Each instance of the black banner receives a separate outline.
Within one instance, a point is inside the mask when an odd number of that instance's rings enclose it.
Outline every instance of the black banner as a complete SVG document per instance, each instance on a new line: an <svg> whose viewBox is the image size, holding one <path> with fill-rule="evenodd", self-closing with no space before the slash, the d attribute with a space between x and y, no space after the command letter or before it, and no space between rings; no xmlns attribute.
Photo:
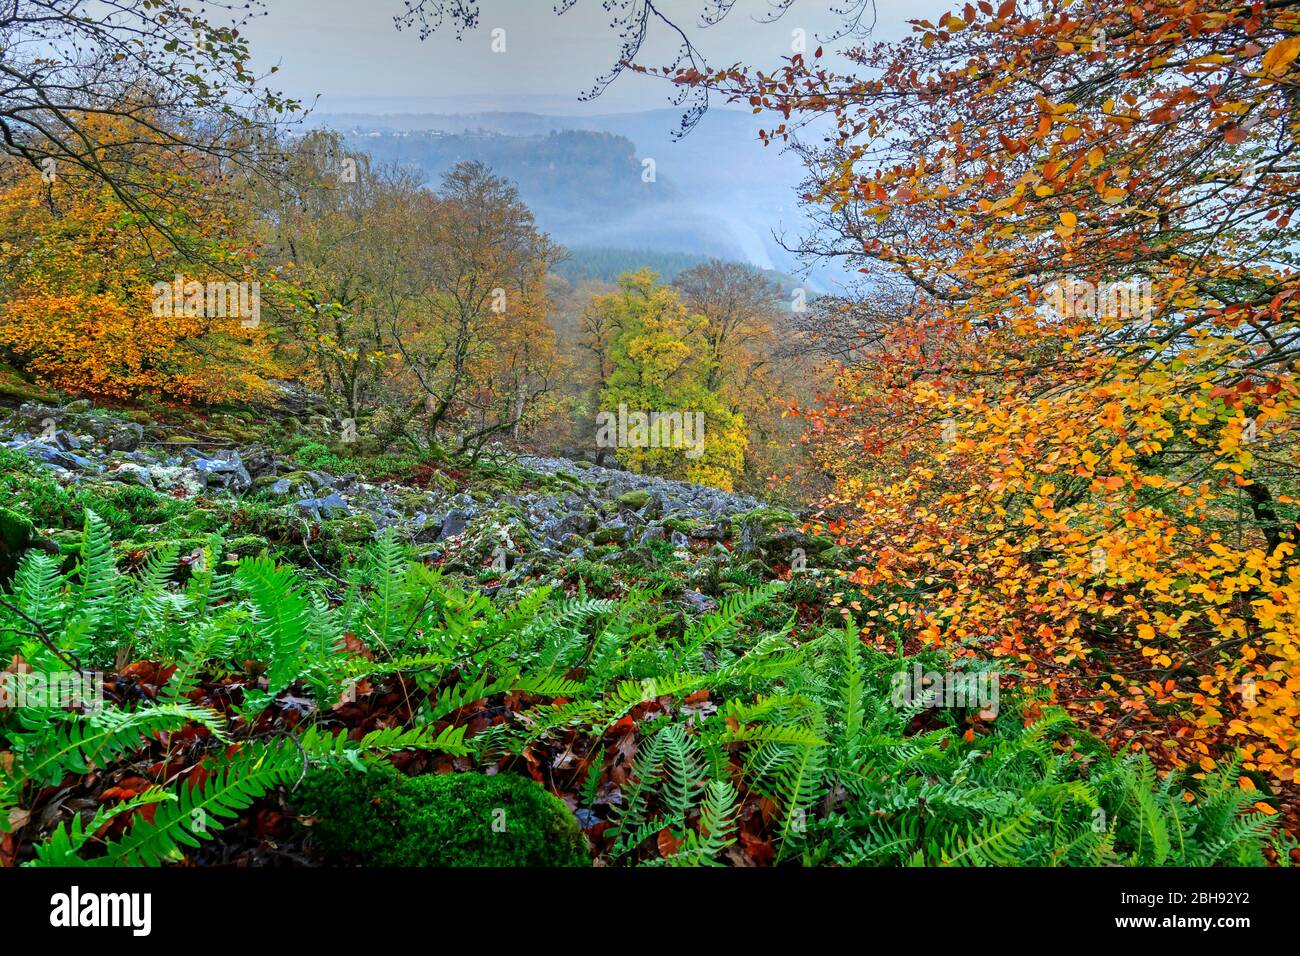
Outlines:
<svg viewBox="0 0 1300 956"><path fill-rule="evenodd" d="M143 945L199 938L220 946L223 938L291 943L323 938L333 945L376 940L376 933L398 932L405 936L446 929L568 936L601 926L633 930L652 912L693 926L707 918L740 936L769 932L774 918L786 927L803 918L822 927L846 913L855 921L880 920L899 933L912 926L921 938L992 942L1007 933L1042 932L1062 940L1133 936L1181 938L1194 933L1226 943L1257 932L1278 933L1294 926L1300 881L1292 870L865 870L780 868L773 870L378 870L181 868L162 870L0 870L0 894L11 940L35 933Z"/></svg>

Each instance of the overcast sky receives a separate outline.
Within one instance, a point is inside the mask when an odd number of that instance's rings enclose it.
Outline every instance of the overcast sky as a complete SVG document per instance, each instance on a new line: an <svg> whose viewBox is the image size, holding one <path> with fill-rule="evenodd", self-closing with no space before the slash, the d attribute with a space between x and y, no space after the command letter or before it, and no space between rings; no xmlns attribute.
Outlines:
<svg viewBox="0 0 1300 956"><path fill-rule="evenodd" d="M482 25L459 41L450 25L423 42L414 29L397 30L392 17L403 10L403 0L266 0L266 16L257 18L246 31L259 67L280 66L272 85L307 101L320 94L319 111L423 111L454 112L507 108L549 112L620 111L666 107L665 82L626 74L595 105L582 107L576 97L616 60L620 43L600 0L582 0L560 17L552 12L554 0L481 0ZM712 66L741 62L770 68L789 55L793 29L805 29L812 49L816 35L830 35L837 21L828 9L846 0L800 0L776 23L756 22L769 8L767 0L741 0L721 24L704 30L697 25L705 0L658 0L658 6L686 28ZM876 39L893 39L908 33L907 18L936 16L953 5L932 0L877 0ZM670 63L677 44L665 27L655 25L639 59L647 66ZM505 53L492 53L493 29L504 29Z"/></svg>

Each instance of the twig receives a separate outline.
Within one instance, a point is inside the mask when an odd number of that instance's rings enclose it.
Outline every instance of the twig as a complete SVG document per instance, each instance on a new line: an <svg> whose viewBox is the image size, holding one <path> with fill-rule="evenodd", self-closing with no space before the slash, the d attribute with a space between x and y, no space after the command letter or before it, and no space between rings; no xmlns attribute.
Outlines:
<svg viewBox="0 0 1300 956"><path fill-rule="evenodd" d="M79 659L70 652L65 652L60 649L40 622L34 619L12 604L0 597L0 605L12 612L36 629L36 633L28 635L36 637L53 655L70 668L79 672L82 670Z"/></svg>

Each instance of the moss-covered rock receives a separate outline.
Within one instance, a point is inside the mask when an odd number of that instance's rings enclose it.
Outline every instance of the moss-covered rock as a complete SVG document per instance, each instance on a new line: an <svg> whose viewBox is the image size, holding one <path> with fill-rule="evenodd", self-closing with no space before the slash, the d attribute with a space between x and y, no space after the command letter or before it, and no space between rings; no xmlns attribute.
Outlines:
<svg viewBox="0 0 1300 956"><path fill-rule="evenodd" d="M358 544L371 540L377 532L377 526L372 516L362 511L341 518L325 520L322 524L322 532L342 543L349 544Z"/></svg>
<svg viewBox="0 0 1300 956"><path fill-rule="evenodd" d="M22 554L32 543L34 532L33 525L27 518L7 508L0 508L0 583L7 583L12 579Z"/></svg>
<svg viewBox="0 0 1300 956"><path fill-rule="evenodd" d="M651 496L650 492L643 489L639 489L626 492L618 496L617 502L620 506L634 510L640 509L646 506L651 500Z"/></svg>
<svg viewBox="0 0 1300 956"><path fill-rule="evenodd" d="M746 524L766 528L770 528L793 525L798 523L798 517L790 510L777 506L761 506L750 511L733 514L729 520L738 527Z"/></svg>
<svg viewBox="0 0 1300 956"><path fill-rule="evenodd" d="M23 402L56 403L59 399L58 393L26 380L21 374L6 365L0 364L0 397Z"/></svg>
<svg viewBox="0 0 1300 956"><path fill-rule="evenodd" d="M663 520L663 526L670 531L686 534L690 534L695 529L699 522L689 518L676 515L672 515Z"/></svg>
<svg viewBox="0 0 1300 956"><path fill-rule="evenodd" d="M627 524L620 520L614 520L597 529L593 536L593 541L596 545L619 544L626 542L630 538L631 530Z"/></svg>
<svg viewBox="0 0 1300 956"><path fill-rule="evenodd" d="M315 490L318 486L311 472L300 470L294 470L279 475L278 478L289 482L291 488L301 488L305 490Z"/></svg>
<svg viewBox="0 0 1300 956"><path fill-rule="evenodd" d="M429 476L429 486L434 487L443 491L453 493L458 490L458 485L455 479L444 472L437 470L432 470Z"/></svg>
<svg viewBox="0 0 1300 956"><path fill-rule="evenodd" d="M299 814L310 818L313 844L333 860L372 866L590 866L590 854L578 824L563 802L529 779L515 774L486 775L467 773L405 777L387 764L375 763L364 774L354 770L322 769L310 773L293 801Z"/></svg>

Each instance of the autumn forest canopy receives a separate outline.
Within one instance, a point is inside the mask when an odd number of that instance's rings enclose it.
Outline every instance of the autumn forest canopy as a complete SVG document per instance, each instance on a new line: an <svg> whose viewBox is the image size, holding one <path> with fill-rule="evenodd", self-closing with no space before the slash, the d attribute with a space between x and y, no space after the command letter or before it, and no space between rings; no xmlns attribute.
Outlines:
<svg viewBox="0 0 1300 956"><path fill-rule="evenodd" d="M1300 444L1300 231L1300 5L1286 0L981 0L876 36L890 8L844 3L829 34L800 28L805 0L783 0L755 19L730 2L611 1L602 9L620 51L591 94L642 81L671 96L687 139L723 110L746 110L761 126L755 153L799 158L801 230L780 240L802 263L848 277L836 290L753 264L686 254L566 250L526 200L515 181L471 155L437 176L375 155L283 93L246 36L261 8L165 0L17 0L0 6L0 867L236 866L1291 866L1300 861ZM511 56L492 1L420 0L366 13L397 34L483 44L484 71ZM698 27L722 23L794 38L784 59L748 64L698 42ZM656 163L630 155L589 175L602 201L655 205ZM555 172L492 134L477 134L543 184ZM668 65L646 59L657 36L681 47ZM453 154L467 141L437 134L419 147Z"/></svg>

